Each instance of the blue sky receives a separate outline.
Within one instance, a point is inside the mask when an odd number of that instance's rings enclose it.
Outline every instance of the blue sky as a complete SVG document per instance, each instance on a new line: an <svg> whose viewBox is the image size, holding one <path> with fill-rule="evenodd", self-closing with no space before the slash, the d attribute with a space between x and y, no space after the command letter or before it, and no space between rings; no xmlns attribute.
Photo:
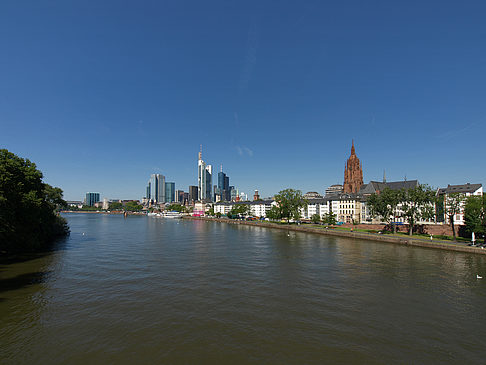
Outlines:
<svg viewBox="0 0 486 365"><path fill-rule="evenodd" d="M331 184L342 183L344 164L349 155L352 138L363 165L365 182L382 178L385 168L388 181L409 178L434 186L485 182L484 129L486 122L486 29L484 1L205 1L5 1L0 6L0 146L37 163L48 183L63 188L66 200L81 200L86 191L98 191L107 198L142 198L150 173L161 173L183 190L197 183L197 152L203 143L203 159L217 170L222 163L231 183L249 194L256 188L267 197L286 187L322 192Z"/></svg>

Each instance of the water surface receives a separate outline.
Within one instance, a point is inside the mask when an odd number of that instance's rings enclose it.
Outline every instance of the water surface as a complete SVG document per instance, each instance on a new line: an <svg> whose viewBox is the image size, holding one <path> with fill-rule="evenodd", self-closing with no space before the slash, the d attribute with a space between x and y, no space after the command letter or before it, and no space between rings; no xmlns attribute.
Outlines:
<svg viewBox="0 0 486 365"><path fill-rule="evenodd" d="M88 214L68 214L72 234L52 254L0 266L0 362L7 364L100 364L165 363L170 364L233 363L303 364L342 363L351 364L374 363L484 363L486 355L486 279L478 280L476 274L486 277L486 260L484 256L317 235L211 222L161 219L148 217Z"/></svg>

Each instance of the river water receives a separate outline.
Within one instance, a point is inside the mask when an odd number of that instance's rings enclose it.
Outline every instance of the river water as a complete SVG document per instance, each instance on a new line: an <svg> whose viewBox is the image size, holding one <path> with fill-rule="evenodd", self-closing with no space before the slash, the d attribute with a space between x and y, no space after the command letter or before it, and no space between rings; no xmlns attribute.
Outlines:
<svg viewBox="0 0 486 365"><path fill-rule="evenodd" d="M373 363L486 363L486 260L485 256L317 235L203 221L175 220L136 216L85 214L66 214L72 233L52 254L0 265L0 364L146 364L163 363L167 364L264 363L272 364Z"/></svg>

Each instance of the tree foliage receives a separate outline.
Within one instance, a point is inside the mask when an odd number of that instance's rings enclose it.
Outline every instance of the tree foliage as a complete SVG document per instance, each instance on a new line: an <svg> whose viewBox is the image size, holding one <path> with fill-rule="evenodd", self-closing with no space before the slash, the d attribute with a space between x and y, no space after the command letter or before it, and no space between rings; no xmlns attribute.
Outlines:
<svg viewBox="0 0 486 365"><path fill-rule="evenodd" d="M176 211L180 213L182 213L186 212L186 207L180 204L173 203L165 207L166 210L171 211Z"/></svg>
<svg viewBox="0 0 486 365"><path fill-rule="evenodd" d="M311 221L315 224L320 223L321 219L319 214L315 214L311 216Z"/></svg>
<svg viewBox="0 0 486 365"><path fill-rule="evenodd" d="M456 231L454 221L455 215L461 212L463 204L465 200L465 195L461 193L452 193L446 195L444 199L445 199L444 204L444 212L448 218L452 229L454 242L456 239Z"/></svg>
<svg viewBox="0 0 486 365"><path fill-rule="evenodd" d="M486 194L481 196L469 196L466 200L464 211L465 223L465 231L469 236L473 233L485 236L485 244L486 242Z"/></svg>
<svg viewBox="0 0 486 365"><path fill-rule="evenodd" d="M407 221L409 225L409 235L412 235L413 229L419 219L430 219L434 217L433 203L435 199L435 193L428 185L420 185L419 186L401 191L400 195L402 215Z"/></svg>
<svg viewBox="0 0 486 365"><path fill-rule="evenodd" d="M233 216L238 217L245 216L249 213L250 209L250 206L247 204L242 203L240 204L235 204L229 214L229 215L233 217Z"/></svg>
<svg viewBox="0 0 486 365"><path fill-rule="evenodd" d="M124 208L122 203L120 202L111 202L109 205L109 209L110 211L114 211L123 210Z"/></svg>
<svg viewBox="0 0 486 365"><path fill-rule="evenodd" d="M394 222L397 215L398 206L401 201L401 197L402 193L399 191L386 188L378 194L374 193L369 196L367 200L367 204L373 217L381 217L385 222L390 223ZM396 233L396 226L397 225L393 224L393 232Z"/></svg>
<svg viewBox="0 0 486 365"><path fill-rule="evenodd" d="M268 218L272 220L278 220L282 219L282 216L280 214L280 210L277 206L273 205L272 206L266 213L266 218Z"/></svg>
<svg viewBox="0 0 486 365"><path fill-rule="evenodd" d="M55 212L66 206L66 202L62 199L62 190L42 182L42 173L37 169L35 164L26 159L21 158L5 149L0 149L0 252L14 252L31 251L45 249L56 238L68 234L69 230L66 221Z"/></svg>
<svg viewBox="0 0 486 365"><path fill-rule="evenodd" d="M304 199L301 191L288 188L279 192L274 198L277 203L277 207L279 211L278 215L282 218L289 220L294 219L296 220L300 218L300 209L307 207L307 201Z"/></svg>
<svg viewBox="0 0 486 365"><path fill-rule="evenodd" d="M336 223L336 213L335 215L332 211L328 213L326 213L324 214L323 219L322 218L323 223L330 225L335 225Z"/></svg>
<svg viewBox="0 0 486 365"><path fill-rule="evenodd" d="M125 208L126 211L134 212L143 210L143 206L139 204L135 201L130 201L126 203L124 208Z"/></svg>

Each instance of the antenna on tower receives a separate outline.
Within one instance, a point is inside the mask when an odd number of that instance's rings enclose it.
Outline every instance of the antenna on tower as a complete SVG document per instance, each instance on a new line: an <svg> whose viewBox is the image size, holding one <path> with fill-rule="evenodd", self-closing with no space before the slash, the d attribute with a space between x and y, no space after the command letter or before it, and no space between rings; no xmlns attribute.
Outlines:
<svg viewBox="0 0 486 365"><path fill-rule="evenodd" d="M386 171L384 168L383 179L383 183L386 183Z"/></svg>
<svg viewBox="0 0 486 365"><path fill-rule="evenodd" d="M200 146L200 152L198 154L198 159L201 160L202 158L202 143Z"/></svg>
<svg viewBox="0 0 486 365"><path fill-rule="evenodd" d="M223 165L221 163L220 171L223 172Z"/></svg>
<svg viewBox="0 0 486 365"><path fill-rule="evenodd" d="M407 181L407 177L405 173L404 180L405 181Z"/></svg>

